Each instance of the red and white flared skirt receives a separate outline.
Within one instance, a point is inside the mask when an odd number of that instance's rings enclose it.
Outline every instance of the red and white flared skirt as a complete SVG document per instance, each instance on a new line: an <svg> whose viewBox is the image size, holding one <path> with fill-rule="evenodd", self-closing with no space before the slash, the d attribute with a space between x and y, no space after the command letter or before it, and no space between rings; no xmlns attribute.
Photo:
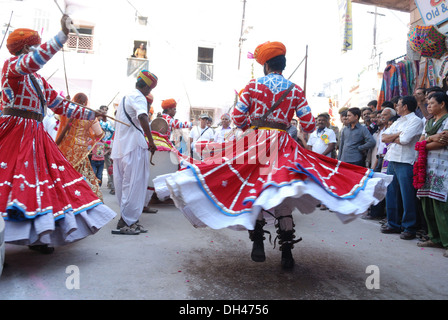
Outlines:
<svg viewBox="0 0 448 320"><path fill-rule="evenodd" d="M62 154L41 123L34 120L11 116L2 116L0 120L0 213L6 222L5 233L5 242L27 245L41 244L60 245L73 242L95 233L102 227L115 217L116 213L102 203L90 188L82 175L75 170Z"/></svg>
<svg viewBox="0 0 448 320"><path fill-rule="evenodd" d="M171 197L177 206L195 227L200 227L244 229L252 230L262 210L271 210L281 204L290 206L291 210L296 208L304 214L313 212L317 204L322 203L339 216L344 224L365 213L370 206L376 204L385 197L387 186L391 181L391 176L375 173L371 170L339 161L302 148L287 132L275 130L251 130L238 140L220 144L209 144L205 151L210 154L201 161L190 161L182 160L183 169L175 173L158 176L154 181L155 189L159 197Z"/></svg>

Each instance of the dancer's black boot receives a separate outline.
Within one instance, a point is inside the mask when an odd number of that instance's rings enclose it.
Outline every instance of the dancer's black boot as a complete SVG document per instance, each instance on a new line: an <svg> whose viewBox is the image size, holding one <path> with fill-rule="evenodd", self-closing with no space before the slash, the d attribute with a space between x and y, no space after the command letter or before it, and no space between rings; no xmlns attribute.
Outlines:
<svg viewBox="0 0 448 320"><path fill-rule="evenodd" d="M249 230L249 236L252 241L253 241L253 245L251 255L252 260L256 262L264 262L266 258L265 256L264 245L263 240L265 239L264 234L266 231L263 230L263 227L266 223L264 219L262 220L257 220L256 223L254 230Z"/></svg>
<svg viewBox="0 0 448 320"><path fill-rule="evenodd" d="M291 250L294 248L294 244L302 240L302 238L295 240L295 229L285 231L280 228L279 223L275 226L278 228L277 231L280 247L281 252L282 250L281 260L281 264L282 268L287 269L292 269L294 266L295 261L294 261Z"/></svg>

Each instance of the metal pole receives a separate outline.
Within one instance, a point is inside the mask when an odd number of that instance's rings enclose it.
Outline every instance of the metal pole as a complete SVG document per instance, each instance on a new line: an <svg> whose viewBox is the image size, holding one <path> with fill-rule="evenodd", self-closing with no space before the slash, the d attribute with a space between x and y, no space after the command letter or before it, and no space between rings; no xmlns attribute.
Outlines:
<svg viewBox="0 0 448 320"><path fill-rule="evenodd" d="M306 95L307 76L307 67L308 51L308 45L306 45L306 50L305 63L304 80L304 87L303 89L305 97Z"/></svg>
<svg viewBox="0 0 448 320"><path fill-rule="evenodd" d="M241 29L239 43L239 54L238 67L238 71L240 68L241 57L242 45L242 39L244 26L245 18L245 14L246 0L243 0L243 13L242 18Z"/></svg>

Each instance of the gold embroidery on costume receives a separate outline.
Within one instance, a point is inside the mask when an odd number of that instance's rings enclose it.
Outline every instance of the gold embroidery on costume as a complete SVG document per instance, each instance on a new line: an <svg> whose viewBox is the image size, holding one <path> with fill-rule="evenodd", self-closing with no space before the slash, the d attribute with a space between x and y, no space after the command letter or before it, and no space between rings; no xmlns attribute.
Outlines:
<svg viewBox="0 0 448 320"><path fill-rule="evenodd" d="M67 159L77 171L85 177L88 184L98 197L102 200L103 196L99 185L99 181L95 175L88 156L93 147L103 138L105 134L102 130L97 119L91 121L87 120L69 119L65 116L61 116L58 134L58 139L67 125L68 129L58 146L61 151Z"/></svg>

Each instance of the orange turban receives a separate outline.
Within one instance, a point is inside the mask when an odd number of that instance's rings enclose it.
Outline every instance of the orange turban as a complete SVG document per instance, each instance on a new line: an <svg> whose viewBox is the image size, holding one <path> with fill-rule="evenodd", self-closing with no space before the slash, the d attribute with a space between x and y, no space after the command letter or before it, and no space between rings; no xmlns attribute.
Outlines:
<svg viewBox="0 0 448 320"><path fill-rule="evenodd" d="M156 87L158 79L155 75L150 72L146 70L142 70L139 74L137 80L138 80L142 79L152 90L155 86Z"/></svg>
<svg viewBox="0 0 448 320"><path fill-rule="evenodd" d="M273 58L280 55L285 55L286 53L286 47L280 42L270 42L268 41L256 47L254 54L254 57L259 64L263 65L268 61Z"/></svg>
<svg viewBox="0 0 448 320"><path fill-rule="evenodd" d="M6 45L10 53L14 55L22 50L25 45L33 46L41 44L41 39L37 31L29 29L23 28L19 28L12 32L9 36L7 40L7 44Z"/></svg>
<svg viewBox="0 0 448 320"><path fill-rule="evenodd" d="M163 110L170 108L176 107L177 104L175 100L173 99L166 99L168 100L163 100L162 103L162 109L165 109Z"/></svg>

